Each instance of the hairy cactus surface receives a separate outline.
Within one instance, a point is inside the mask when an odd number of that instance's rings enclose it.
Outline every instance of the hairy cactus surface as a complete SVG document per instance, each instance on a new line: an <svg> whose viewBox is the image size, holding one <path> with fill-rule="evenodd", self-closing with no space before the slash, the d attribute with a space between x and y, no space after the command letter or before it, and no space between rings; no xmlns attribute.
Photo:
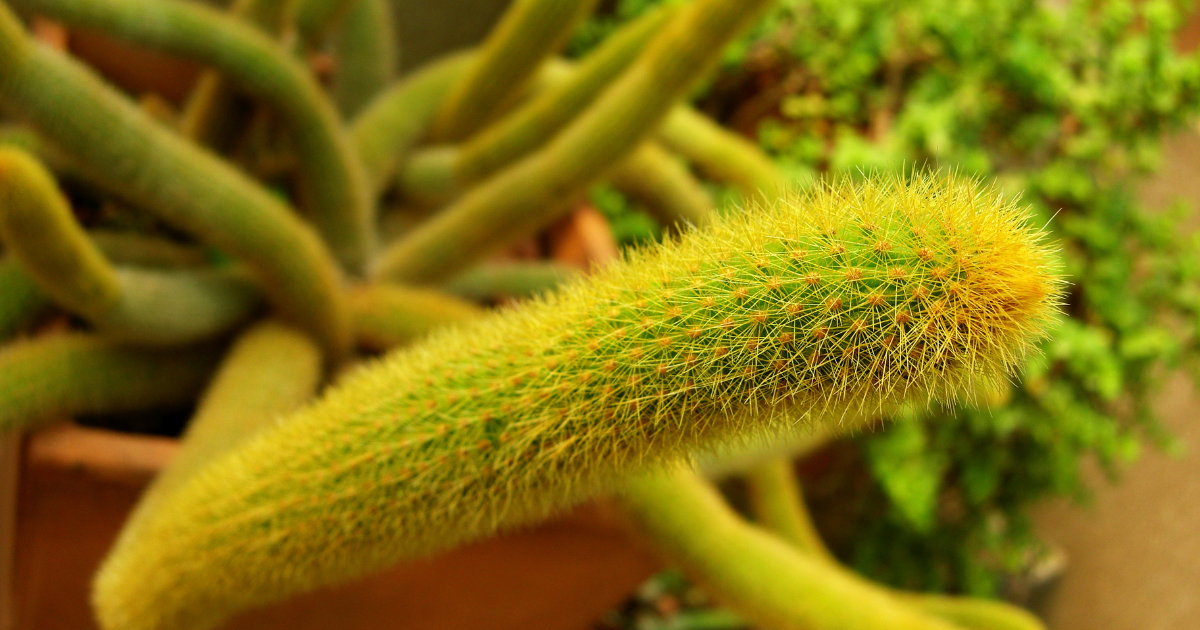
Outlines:
<svg viewBox="0 0 1200 630"><path fill-rule="evenodd" d="M1060 289L1050 249L1019 207L994 192L953 176L838 183L753 208L623 261L540 299L429 337L426 341L357 372L316 404L208 465L143 520L144 535L110 557L98 576L94 596L99 621L108 630L208 628L236 610L436 551L515 524L526 523L615 486L630 475L702 448L755 435L779 434L906 399L944 399L994 379L1028 353L1054 313Z"/></svg>

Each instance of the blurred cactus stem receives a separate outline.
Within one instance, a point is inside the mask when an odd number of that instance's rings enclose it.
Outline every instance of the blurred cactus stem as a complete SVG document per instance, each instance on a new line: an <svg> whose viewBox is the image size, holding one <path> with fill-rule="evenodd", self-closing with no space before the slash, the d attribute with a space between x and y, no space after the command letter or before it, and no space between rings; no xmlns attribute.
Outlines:
<svg viewBox="0 0 1200 630"><path fill-rule="evenodd" d="M38 288L37 284L24 270L11 254L0 257L0 342L6 341L35 319L52 304Z"/></svg>
<svg viewBox="0 0 1200 630"><path fill-rule="evenodd" d="M169 269L201 266L209 262L209 256L201 247L176 242L163 237L134 232L101 230L88 230L87 237L115 264L154 269Z"/></svg>
<svg viewBox="0 0 1200 630"><path fill-rule="evenodd" d="M343 118L352 119L375 97L393 83L398 71L399 53L392 12L391 0L357 0L333 37L336 66L332 91Z"/></svg>
<svg viewBox="0 0 1200 630"><path fill-rule="evenodd" d="M335 361L350 348L350 319L341 290L338 267L315 232L308 228L286 204L232 167L149 119L144 113L78 63L58 52L33 44L7 6L0 6L0 106L27 121L42 135L113 192L158 215L168 223L192 233L247 265L274 304L318 340Z"/></svg>
<svg viewBox="0 0 1200 630"><path fill-rule="evenodd" d="M170 52L214 66L249 94L263 100L283 117L302 170L302 206L341 262L352 271L362 271L373 248L374 208L360 160L341 125L338 114L308 70L258 28L202 4L177 0L10 0L11 6L57 19L69 24L98 30L123 40Z"/></svg>
<svg viewBox="0 0 1200 630"><path fill-rule="evenodd" d="M128 521L117 544L134 535L137 520L162 497L210 461L264 428L271 426L309 401L315 393L323 372L320 348L301 332L281 323L268 320L247 330L231 347L205 390L181 440L180 448L167 466L146 490Z"/></svg>
<svg viewBox="0 0 1200 630"><path fill-rule="evenodd" d="M0 239L45 293L66 309L81 316L119 339L156 344L186 344L218 335L249 318L259 303L259 291L247 280L233 273L210 270L189 270L170 272L131 269L119 271L113 268L75 220L66 198L60 193L50 173L33 158L19 149L0 148Z"/></svg>
<svg viewBox="0 0 1200 630"><path fill-rule="evenodd" d="M343 21L360 0L290 0L292 7L290 19L303 41L310 47L319 47L331 33L341 25Z"/></svg>
<svg viewBox="0 0 1200 630"><path fill-rule="evenodd" d="M349 301L354 316L356 340L360 348L377 351L390 349L421 337L439 326L475 319L485 313L483 309L457 298L432 290L382 284L368 284L350 288Z"/></svg>
<svg viewBox="0 0 1200 630"><path fill-rule="evenodd" d="M679 228L686 226L700 226L712 220L716 213L709 193L692 175L683 163L654 142L645 142L626 158L616 165L607 176L608 181L621 192L632 199L639 202L664 226Z"/></svg>
<svg viewBox="0 0 1200 630"><path fill-rule="evenodd" d="M554 289L565 282L580 276L579 269L558 263L542 261L513 261L507 262L486 263L463 273L446 284L444 288L447 292L470 299L482 301L502 297L520 298L531 297Z"/></svg>
<svg viewBox="0 0 1200 630"><path fill-rule="evenodd" d="M620 29L577 65L553 58L547 62L546 88L516 110L456 147L434 147L415 154L401 175L401 189L408 195L422 201L443 201L455 198L463 191L541 146L595 99L637 56L654 35L678 13L679 5L671 3L660 6Z"/></svg>
<svg viewBox="0 0 1200 630"><path fill-rule="evenodd" d="M432 137L436 142L456 142L464 140L490 122L489 116L524 87L545 60L565 46L573 30L593 9L598 0L514 0L481 47L475 61L446 98L433 122Z"/></svg>
<svg viewBox="0 0 1200 630"><path fill-rule="evenodd" d="M475 52L462 52L438 60L420 69L378 95L364 108L351 124L351 134L372 189L377 193L386 187L395 174L396 166L408 160L408 154L428 130L432 120L445 97L474 60Z"/></svg>
<svg viewBox="0 0 1200 630"><path fill-rule="evenodd" d="M677 107L667 117L657 133L658 140L666 147L680 154L713 180L736 185L744 196L773 198L783 192L784 178L772 159L751 141L722 127L708 118L689 108Z"/></svg>
<svg viewBox="0 0 1200 630"><path fill-rule="evenodd" d="M746 477L752 515L761 526L773 532L803 554L844 571L836 558L823 543L813 523L803 498L803 493L790 460L786 458L775 458L763 462L751 469ZM1011 604L968 597L906 592L875 586L911 608L958 626L966 630L1044 630L1045 626L1033 614Z"/></svg>
<svg viewBox="0 0 1200 630"><path fill-rule="evenodd" d="M817 558L803 554L779 538L742 520L727 504L715 488L691 471L679 469L635 479L623 486L621 498L637 528L659 552L746 619L761 627L783 630L962 630L958 626L909 607L879 588L854 575Z"/></svg>
<svg viewBox="0 0 1200 630"><path fill-rule="evenodd" d="M84 334L65 334L20 341L0 348L0 372L5 376L0 382L0 432L30 427L43 422L63 419L80 413L107 413L187 406L198 396L219 360L221 347L212 344L196 347L166 350L127 348L112 340Z"/></svg>
<svg viewBox="0 0 1200 630"><path fill-rule="evenodd" d="M595 179L631 152L659 123L692 84L715 62L726 44L770 4L769 0L699 0L687 6L658 34L644 52L598 99L540 150L485 181L382 253L375 276L413 283L431 283L454 275L493 251L539 229L555 219Z"/></svg>

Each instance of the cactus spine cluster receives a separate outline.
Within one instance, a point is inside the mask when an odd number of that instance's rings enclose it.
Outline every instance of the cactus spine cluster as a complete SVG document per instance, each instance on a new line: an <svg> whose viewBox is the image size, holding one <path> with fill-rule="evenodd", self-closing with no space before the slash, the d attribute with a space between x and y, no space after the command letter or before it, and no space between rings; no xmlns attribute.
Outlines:
<svg viewBox="0 0 1200 630"><path fill-rule="evenodd" d="M815 421L836 422L842 413L876 409L901 399L946 398L973 382L994 379L1030 349L1054 310L1059 288L1047 247L1018 207L969 181L921 177L913 182L885 179L842 183L756 208L613 266L532 303L444 332L355 374L318 403L208 466L161 504L140 541L112 556L98 577L95 602L105 628L208 627L232 611L440 549L539 517L612 487L626 476L713 443L795 430Z"/></svg>

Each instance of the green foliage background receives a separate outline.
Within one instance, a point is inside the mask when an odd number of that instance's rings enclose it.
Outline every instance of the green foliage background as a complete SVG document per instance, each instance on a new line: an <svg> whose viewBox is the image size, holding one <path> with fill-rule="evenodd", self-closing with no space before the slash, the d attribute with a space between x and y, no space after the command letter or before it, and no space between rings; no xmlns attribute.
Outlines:
<svg viewBox="0 0 1200 630"><path fill-rule="evenodd" d="M1028 0L784 0L725 56L723 66L695 95L699 107L758 141L798 182L826 173L941 167L995 180L1005 191L1022 195L1062 244L1066 270L1073 285L1062 322L1044 354L1005 395L986 403L928 412L904 411L918 422L889 422L887 430L850 438L854 455L814 491L837 496L837 515L821 519L831 545L865 575L900 587L999 595L1006 577L1026 566L1040 548L1027 523L1029 505L1052 494L1086 498L1079 465L1090 455L1112 474L1135 459L1145 439L1170 447L1150 408L1156 386L1173 368L1197 366L1200 319L1200 274L1192 238L1179 228L1185 208L1146 209L1135 200L1134 185L1156 166L1162 134L1190 123L1200 106L1200 66L1195 55L1176 54L1173 41L1185 8L1172 2L1078 1L1062 8ZM580 30L571 49L580 55L618 25L663 0L618 0ZM601 190L592 195L629 241L653 237L613 191Z"/></svg>

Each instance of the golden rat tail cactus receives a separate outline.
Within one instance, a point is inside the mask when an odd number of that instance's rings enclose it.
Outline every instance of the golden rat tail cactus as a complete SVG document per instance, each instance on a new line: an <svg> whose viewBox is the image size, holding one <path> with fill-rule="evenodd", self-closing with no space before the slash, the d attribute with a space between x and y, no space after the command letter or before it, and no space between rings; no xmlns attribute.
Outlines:
<svg viewBox="0 0 1200 630"><path fill-rule="evenodd" d="M847 413L916 398L943 399L1001 374L1029 352L1054 312L1060 289L1049 247L1020 208L994 191L957 178L919 177L911 181L877 178L858 183L840 182L760 206L641 253L545 297L439 334L359 371L317 403L203 468L142 521L143 535L111 556L96 579L94 600L102 628L124 630L210 627L234 611L449 547L500 529L538 519L696 449L756 434L779 433L813 422L830 423Z"/></svg>

